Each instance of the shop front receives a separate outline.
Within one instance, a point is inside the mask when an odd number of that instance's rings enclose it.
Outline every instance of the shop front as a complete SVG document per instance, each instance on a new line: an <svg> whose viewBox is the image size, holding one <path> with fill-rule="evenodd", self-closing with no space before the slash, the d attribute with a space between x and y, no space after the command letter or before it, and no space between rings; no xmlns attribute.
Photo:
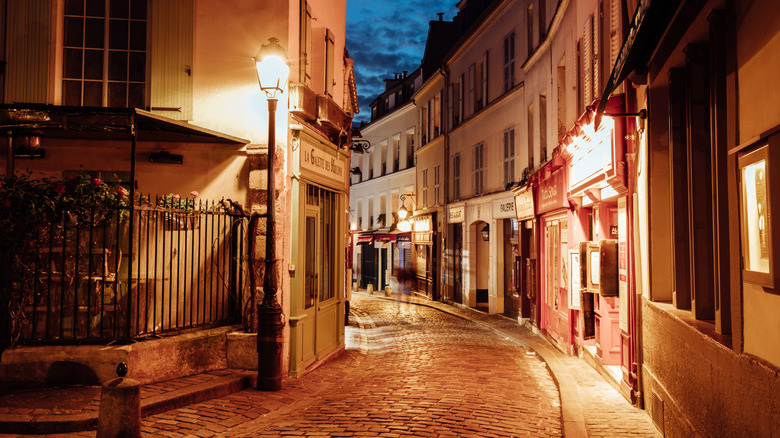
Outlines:
<svg viewBox="0 0 780 438"><path fill-rule="evenodd" d="M497 307L498 311L512 318L520 317L521 299L521 293L520 280L522 276L522 270L520 252L520 233L515 211L515 204L514 197L510 195L493 200L493 216L496 229L496 235L502 237L497 240L496 248L498 264L497 269L497 278L498 300Z"/></svg>
<svg viewBox="0 0 780 438"><path fill-rule="evenodd" d="M459 304L463 304L464 291L463 262L464 239L463 224L465 217L465 207L462 205L450 205L447 209L447 243L445 246L446 268L446 285L444 294L444 298Z"/></svg>
<svg viewBox="0 0 780 438"><path fill-rule="evenodd" d="M414 260L413 267L416 273L417 284L416 291L425 295L431 299L437 299L437 254L435 232L433 226L435 219L435 213L418 215L413 217L413 226L411 236L411 243L414 248L413 254Z"/></svg>
<svg viewBox="0 0 780 438"><path fill-rule="evenodd" d="M628 202L625 169L625 146L623 120L604 116L598 129L594 129L593 112L589 110L579 121L576 128L569 132L570 141L566 146L569 200L575 207L572 226L570 250L572 262L580 265L579 285L572 281L572 296L579 295L579 299L572 299L572 309L579 309L579 322L577 332L581 355L611 376L627 390L630 371L628 308ZM622 107L622 97L616 96L608 102L607 113L619 113Z"/></svg>
<svg viewBox="0 0 780 438"><path fill-rule="evenodd" d="M533 188L529 183L514 190L514 201L519 241L515 261L515 279L519 303L518 308L518 317L530 320L538 324L538 314L536 310L537 268L537 239L535 214L536 214ZM508 307L505 302L505 309Z"/></svg>
<svg viewBox="0 0 780 438"><path fill-rule="evenodd" d="M347 218L344 212L348 210L348 181L349 157L346 152L314 133L306 130L293 131L291 195L292 210L291 261L289 268L291 297L289 322L291 332L290 375L294 377L300 375L311 365L326 358L344 347L345 261ZM357 235L359 244L372 237Z"/></svg>
<svg viewBox="0 0 780 438"><path fill-rule="evenodd" d="M570 311L569 300L568 249L569 251L571 214L567 195L567 170L558 156L551 161L535 174L538 182L537 202L541 234L540 249L540 289L538 299L540 330L564 352L571 354L573 345L573 328L569 323L576 321L576 315Z"/></svg>

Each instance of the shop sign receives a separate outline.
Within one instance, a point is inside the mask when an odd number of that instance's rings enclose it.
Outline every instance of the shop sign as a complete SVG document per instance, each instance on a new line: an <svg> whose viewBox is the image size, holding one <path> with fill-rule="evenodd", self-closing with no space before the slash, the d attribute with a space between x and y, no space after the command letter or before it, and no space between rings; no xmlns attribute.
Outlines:
<svg viewBox="0 0 780 438"><path fill-rule="evenodd" d="M521 221L534 218L535 213L533 191L530 187L522 191L516 193L514 199L516 217L518 221Z"/></svg>
<svg viewBox="0 0 780 438"><path fill-rule="evenodd" d="M340 157L331 155L310 145L301 144L301 168L322 176L334 181L341 183L345 180L345 170L346 166L344 161Z"/></svg>
<svg viewBox="0 0 780 438"><path fill-rule="evenodd" d="M628 257L627 248L627 204L626 197L622 197L618 199L618 223L617 227L618 249L619 301L619 326L622 331L628 332L628 278L628 265L627 261Z"/></svg>
<svg viewBox="0 0 780 438"><path fill-rule="evenodd" d="M507 198L495 201L493 205L493 217L497 219L510 218L516 217L515 212L515 204L513 198Z"/></svg>
<svg viewBox="0 0 780 438"><path fill-rule="evenodd" d="M572 155L570 169L569 187L572 191L600 174L613 168L614 122L611 118L605 118L598 129L594 131L593 123L584 126L582 134L575 138L570 151Z"/></svg>
<svg viewBox="0 0 780 438"><path fill-rule="evenodd" d="M549 178L540 181L538 192L538 210L539 214L561 208L568 208L568 201L566 195L566 191L564 177L565 173L562 171L552 172Z"/></svg>
<svg viewBox="0 0 780 438"><path fill-rule="evenodd" d="M412 236L412 243L419 244L432 244L433 240L432 223L432 215L428 214L414 217Z"/></svg>
<svg viewBox="0 0 780 438"><path fill-rule="evenodd" d="M465 213L465 209L464 206L454 207L448 209L448 223L461 223L464 221Z"/></svg>

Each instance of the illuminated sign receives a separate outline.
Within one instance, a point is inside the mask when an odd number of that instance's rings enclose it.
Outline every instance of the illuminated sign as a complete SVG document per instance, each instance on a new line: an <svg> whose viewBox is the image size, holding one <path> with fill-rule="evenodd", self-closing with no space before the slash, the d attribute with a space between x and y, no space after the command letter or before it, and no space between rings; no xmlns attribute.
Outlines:
<svg viewBox="0 0 780 438"><path fill-rule="evenodd" d="M613 119L605 116L598 129L594 131L594 124L590 123L582 126L581 134L575 137L569 149L572 155L570 167L570 187L576 187L602 171L611 167L613 159L613 133L615 124Z"/></svg>
<svg viewBox="0 0 780 438"><path fill-rule="evenodd" d="M568 201L566 197L566 192L564 176L564 172L558 171L552 173L550 177L544 180L540 181L538 193L538 213L542 213L560 208L568 208Z"/></svg>
<svg viewBox="0 0 780 438"><path fill-rule="evenodd" d="M521 221L533 218L535 214L533 191L528 187L524 190L516 193L514 198L515 204L515 211L517 220Z"/></svg>

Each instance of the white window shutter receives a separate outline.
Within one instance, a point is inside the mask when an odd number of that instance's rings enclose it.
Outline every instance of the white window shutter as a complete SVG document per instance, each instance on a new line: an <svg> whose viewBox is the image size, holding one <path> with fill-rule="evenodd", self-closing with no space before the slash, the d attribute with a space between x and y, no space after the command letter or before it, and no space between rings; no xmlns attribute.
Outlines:
<svg viewBox="0 0 780 438"><path fill-rule="evenodd" d="M610 9L610 52L609 63L610 71L614 66L620 53L623 38L621 14L621 0L611 0Z"/></svg>
<svg viewBox="0 0 780 438"><path fill-rule="evenodd" d="M180 120L191 120L193 116L192 70L193 62L193 0L168 0L150 2L151 49L149 54L151 74L150 79L150 106L153 113Z"/></svg>
<svg viewBox="0 0 780 438"><path fill-rule="evenodd" d="M593 59L592 55L593 49L593 17L591 14L587 19L584 25L583 36L582 56L583 68L583 80L582 85L584 90L583 103L586 106L591 104L593 100L593 70Z"/></svg>

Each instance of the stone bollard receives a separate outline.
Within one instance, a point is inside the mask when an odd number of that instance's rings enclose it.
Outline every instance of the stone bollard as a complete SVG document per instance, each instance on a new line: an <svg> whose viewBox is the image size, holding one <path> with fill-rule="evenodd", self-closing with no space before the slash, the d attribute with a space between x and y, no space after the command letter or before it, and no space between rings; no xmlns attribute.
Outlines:
<svg viewBox="0 0 780 438"><path fill-rule="evenodd" d="M368 294L373 294L374 290L373 289L373 284L371 283L370 282L367 286L367 290Z"/></svg>
<svg viewBox="0 0 780 438"><path fill-rule="evenodd" d="M387 297L391 297L392 295L392 287L388 285L388 286L385 287L385 296Z"/></svg>
<svg viewBox="0 0 780 438"><path fill-rule="evenodd" d="M140 382L129 378L124 378L127 372L127 365L123 362L117 366L118 378L105 382L102 387L98 421L97 438L132 437L141 437Z"/></svg>

